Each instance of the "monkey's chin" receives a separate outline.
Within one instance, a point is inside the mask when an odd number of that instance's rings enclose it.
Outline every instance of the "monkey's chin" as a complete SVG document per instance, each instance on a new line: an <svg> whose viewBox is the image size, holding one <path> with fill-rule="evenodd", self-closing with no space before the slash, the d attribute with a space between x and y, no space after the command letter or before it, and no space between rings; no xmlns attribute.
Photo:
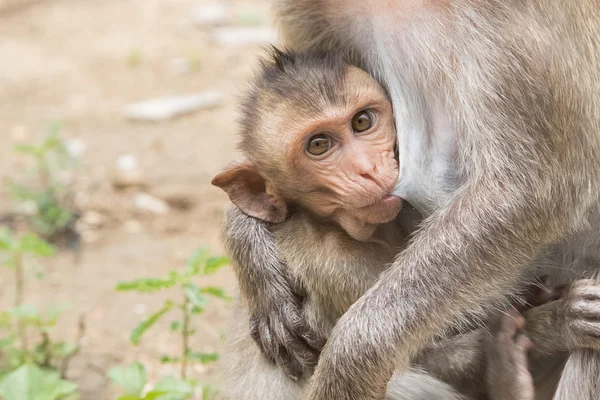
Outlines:
<svg viewBox="0 0 600 400"><path fill-rule="evenodd" d="M359 217L363 222L370 224L379 224L386 223L394 219L399 212L402 206L402 199L395 195L391 194L386 196L379 202L360 210Z"/></svg>

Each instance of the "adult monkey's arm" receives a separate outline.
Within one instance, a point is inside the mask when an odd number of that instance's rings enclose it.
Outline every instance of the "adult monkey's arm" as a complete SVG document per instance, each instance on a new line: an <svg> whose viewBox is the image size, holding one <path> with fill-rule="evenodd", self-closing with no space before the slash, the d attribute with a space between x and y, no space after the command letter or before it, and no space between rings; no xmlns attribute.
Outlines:
<svg viewBox="0 0 600 400"><path fill-rule="evenodd" d="M531 259L535 246L541 249L541 243L552 239L542 224L529 226L527 231L518 233L533 239L526 243L505 225L509 210L495 210L496 221L493 225L487 207L480 208L481 195L477 195L478 203L467 212L469 196L465 195L449 207L432 215L426 226L375 286L346 313L337 324L321 355L307 399L338 400L383 399L386 385L395 368L408 366L410 360L430 339L467 311L472 311L499 304L523 277L523 268ZM516 225L524 222L512 217ZM526 212L521 215L532 215L532 209Z"/></svg>
<svg viewBox="0 0 600 400"><path fill-rule="evenodd" d="M406 368L412 356L435 335L466 314L496 306L523 281L533 258L551 243L564 240L598 198L600 139L596 111L600 87L595 70L599 66L597 34L600 30L597 2L589 1L550 3L540 0L525 2L506 0L407 1L357 2L342 2L307 0L286 2L282 10L292 38L302 45L338 47L350 55L362 53L364 64L387 82L397 113L420 94L429 111L451 114L456 162L447 173L461 176L457 181L435 181L431 184L449 188L447 195L432 199L407 199L412 202L432 205L433 211L413 240L377 284L340 319L321 355L307 400L383 400L386 383L397 366ZM428 174L415 167L403 176L426 186L430 181L419 178ZM420 14L420 22L432 24L413 29L410 13ZM419 81L424 91L416 94L414 88L401 86ZM404 134L405 143L417 135L426 133L413 130ZM435 12L422 4L442 5ZM400 159L411 156L401 149ZM435 131L428 139L436 141ZM433 188L428 193L441 193Z"/></svg>

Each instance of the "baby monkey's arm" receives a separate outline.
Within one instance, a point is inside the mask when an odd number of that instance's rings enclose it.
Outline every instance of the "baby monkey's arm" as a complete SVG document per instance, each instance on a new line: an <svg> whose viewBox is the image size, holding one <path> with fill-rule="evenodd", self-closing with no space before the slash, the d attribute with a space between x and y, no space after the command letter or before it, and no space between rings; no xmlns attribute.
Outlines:
<svg viewBox="0 0 600 400"><path fill-rule="evenodd" d="M224 234L225 244L230 255L231 264L237 276L242 294L248 305L250 316L250 330L253 338L267 359L279 365L290 378L296 380L302 376L303 365L311 367L316 365L320 351L325 342L324 338L311 331L302 314L303 290L290 276L279 254L270 228L270 224L247 215L234 206L227 212Z"/></svg>

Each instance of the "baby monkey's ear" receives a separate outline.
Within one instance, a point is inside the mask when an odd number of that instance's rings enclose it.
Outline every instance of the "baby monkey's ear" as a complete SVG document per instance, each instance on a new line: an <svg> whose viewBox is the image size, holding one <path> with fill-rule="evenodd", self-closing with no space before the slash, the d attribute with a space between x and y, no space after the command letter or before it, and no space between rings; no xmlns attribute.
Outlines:
<svg viewBox="0 0 600 400"><path fill-rule="evenodd" d="M286 203L282 197L278 195L272 186L258 171L257 167L250 161L246 159L241 159L230 162L221 173L214 177L211 183L216 186L224 190L228 195L231 201L245 213L258 219L273 223L279 223L284 221L287 216L287 207Z"/></svg>

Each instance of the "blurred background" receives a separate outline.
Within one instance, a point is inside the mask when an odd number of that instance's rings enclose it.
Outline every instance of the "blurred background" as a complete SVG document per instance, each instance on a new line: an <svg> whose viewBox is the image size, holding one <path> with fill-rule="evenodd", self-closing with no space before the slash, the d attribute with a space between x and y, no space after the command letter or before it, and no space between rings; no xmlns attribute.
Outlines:
<svg viewBox="0 0 600 400"><path fill-rule="evenodd" d="M211 178L235 155L235 105L263 47L276 40L267 1L133 0L0 0L0 282L0 397L6 400L105 399L215 399L224 374L218 357L236 283L223 255L219 234L222 215L228 204L226 195L210 185Z"/></svg>

